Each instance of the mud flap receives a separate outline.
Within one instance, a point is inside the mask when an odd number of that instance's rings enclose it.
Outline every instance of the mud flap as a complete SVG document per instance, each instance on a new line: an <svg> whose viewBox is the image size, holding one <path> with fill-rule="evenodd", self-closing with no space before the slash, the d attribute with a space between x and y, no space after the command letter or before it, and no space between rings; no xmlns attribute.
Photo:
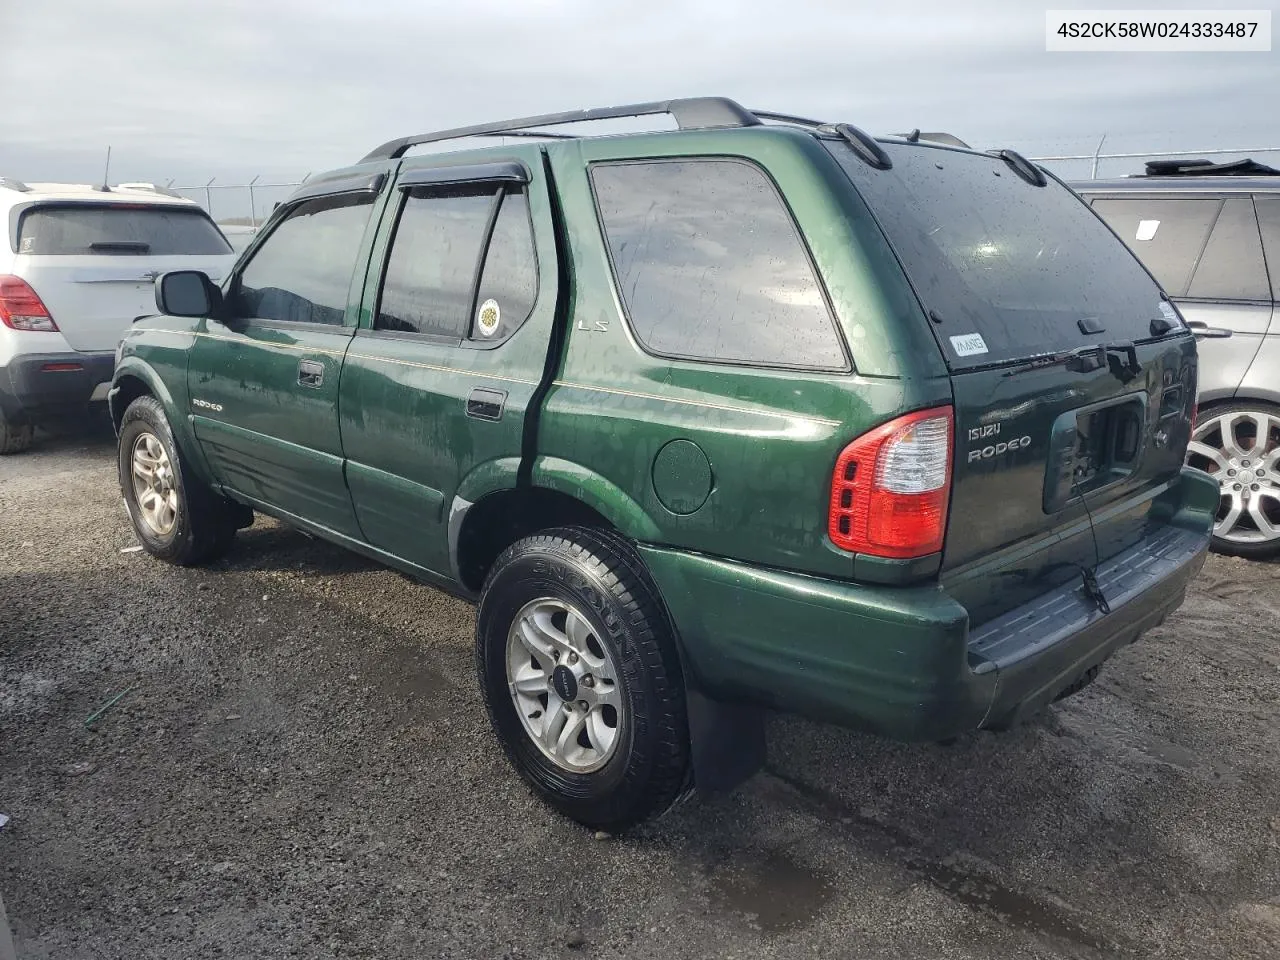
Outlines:
<svg viewBox="0 0 1280 960"><path fill-rule="evenodd" d="M686 702L695 790L727 793L754 775L764 764L766 756L765 711L757 707L714 700L691 688L687 693Z"/></svg>

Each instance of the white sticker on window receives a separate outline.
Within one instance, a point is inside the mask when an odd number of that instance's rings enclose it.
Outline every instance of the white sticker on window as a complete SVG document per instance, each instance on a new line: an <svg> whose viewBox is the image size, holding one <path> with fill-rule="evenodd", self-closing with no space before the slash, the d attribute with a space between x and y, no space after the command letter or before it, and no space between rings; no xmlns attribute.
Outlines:
<svg viewBox="0 0 1280 960"><path fill-rule="evenodd" d="M20 248L20 253L28 253L34 248L34 237L30 236L22 237Z"/></svg>
<svg viewBox="0 0 1280 960"><path fill-rule="evenodd" d="M953 349L958 356L970 356L988 353L988 349L982 336L978 332L969 334L952 336L949 339Z"/></svg>
<svg viewBox="0 0 1280 960"><path fill-rule="evenodd" d="M1161 221L1157 220L1141 220L1138 224L1135 240L1140 241L1150 241L1154 238L1160 225Z"/></svg>
<svg viewBox="0 0 1280 960"><path fill-rule="evenodd" d="M496 300L488 299L481 304L477 318L477 325L481 334L486 337L492 337L497 330L500 322L500 309Z"/></svg>

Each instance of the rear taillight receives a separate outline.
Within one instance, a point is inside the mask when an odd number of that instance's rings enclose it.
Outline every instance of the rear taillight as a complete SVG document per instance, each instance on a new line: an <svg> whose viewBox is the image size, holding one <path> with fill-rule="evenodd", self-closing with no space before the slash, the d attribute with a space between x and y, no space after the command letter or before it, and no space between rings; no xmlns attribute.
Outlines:
<svg viewBox="0 0 1280 960"><path fill-rule="evenodd" d="M9 275L0 275L0 322L14 330L26 331L57 332L58 328L48 310L39 297L26 281L18 277Z"/></svg>
<svg viewBox="0 0 1280 960"><path fill-rule="evenodd" d="M1190 431L1193 436L1195 430L1198 417L1198 400L1192 404L1190 419Z"/></svg>
<svg viewBox="0 0 1280 960"><path fill-rule="evenodd" d="M950 492L953 415L952 407L938 407L905 415L874 429L850 443L838 457L832 479L828 534L834 544L844 550L890 558L915 558L942 550Z"/></svg>

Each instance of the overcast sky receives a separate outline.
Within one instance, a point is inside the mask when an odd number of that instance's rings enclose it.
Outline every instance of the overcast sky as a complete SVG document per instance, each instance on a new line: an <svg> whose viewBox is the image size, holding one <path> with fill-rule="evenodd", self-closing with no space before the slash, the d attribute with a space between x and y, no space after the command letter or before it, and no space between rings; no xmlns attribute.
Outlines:
<svg viewBox="0 0 1280 960"><path fill-rule="evenodd" d="M976 0L719 2L695 0L171 0L0 0L0 172L23 180L100 178L105 147L113 146L112 178L191 182L289 178L353 162L376 144L406 133L539 112L687 95L723 94L752 106L848 121L880 134L918 127L951 131L977 146L1012 145L1030 154L1089 152L1103 132L1117 149L1280 145L1280 54L1051 54L1044 51L1045 7L1132 7L1128 4ZM1275 7L1276 0L1231 3L1159 1L1161 7Z"/></svg>

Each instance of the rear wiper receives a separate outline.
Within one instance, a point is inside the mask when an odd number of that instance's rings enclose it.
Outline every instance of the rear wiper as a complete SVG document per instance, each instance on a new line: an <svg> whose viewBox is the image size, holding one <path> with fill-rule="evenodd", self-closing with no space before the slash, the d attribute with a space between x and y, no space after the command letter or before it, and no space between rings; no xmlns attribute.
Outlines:
<svg viewBox="0 0 1280 960"><path fill-rule="evenodd" d="M97 241L89 244L90 250L124 250L142 253L150 251L150 243L139 241L117 240L115 241Z"/></svg>
<svg viewBox="0 0 1280 960"><path fill-rule="evenodd" d="M1034 357L1024 363L1005 372L1004 376L1009 377L1026 371L1063 365L1075 372L1088 372L1099 369L1106 364L1106 345L1093 345Z"/></svg>
<svg viewBox="0 0 1280 960"><path fill-rule="evenodd" d="M1084 373L1094 371L1110 365L1117 377L1126 381L1137 375L1142 369L1137 357L1136 345L1131 341L1117 341L1110 343L1097 344L1034 357L1024 363L1005 372L1004 377L1013 376L1026 371L1064 365L1069 371Z"/></svg>

